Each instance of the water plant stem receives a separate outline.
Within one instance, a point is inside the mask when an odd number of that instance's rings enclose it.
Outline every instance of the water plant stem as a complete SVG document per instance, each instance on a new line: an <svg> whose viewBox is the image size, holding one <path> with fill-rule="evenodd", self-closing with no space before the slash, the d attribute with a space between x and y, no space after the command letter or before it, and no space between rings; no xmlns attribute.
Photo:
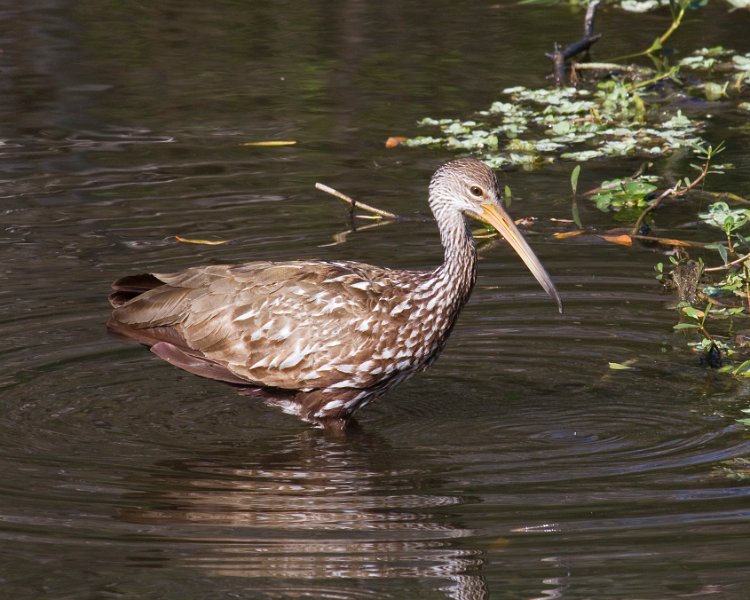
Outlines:
<svg viewBox="0 0 750 600"><path fill-rule="evenodd" d="M673 15L673 19L669 28L660 36L654 40L648 49L632 54L617 57L606 61L615 63L623 60L627 60L638 57L651 55L662 48L663 45L680 26L688 6L687 3L682 3L676 15Z"/></svg>
<svg viewBox="0 0 750 600"><path fill-rule="evenodd" d="M667 198L671 196L677 197L682 196L697 186L708 174L711 160L709 156L704 163L701 172L698 177L683 188L681 181L664 191L643 210L636 221L631 231L632 236L636 234L642 225L645 218L648 213L654 210Z"/></svg>

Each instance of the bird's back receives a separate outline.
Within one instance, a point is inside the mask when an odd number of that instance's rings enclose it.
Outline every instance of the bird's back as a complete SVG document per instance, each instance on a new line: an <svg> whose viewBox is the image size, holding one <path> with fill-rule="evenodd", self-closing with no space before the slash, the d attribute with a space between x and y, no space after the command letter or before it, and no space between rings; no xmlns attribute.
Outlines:
<svg viewBox="0 0 750 600"><path fill-rule="evenodd" d="M367 389L382 380L396 356L386 348L391 347L409 319L408 311L393 311L412 282L427 277L424 273L399 271L355 263L314 261L298 261L282 263L264 262L191 268L180 272L128 278L115 282L112 298L114 307L110 329L153 346L163 341L191 355L197 360L204 359L227 370L227 382L243 381L265 387L305 390L333 387ZM148 289L138 294L138 285Z"/></svg>

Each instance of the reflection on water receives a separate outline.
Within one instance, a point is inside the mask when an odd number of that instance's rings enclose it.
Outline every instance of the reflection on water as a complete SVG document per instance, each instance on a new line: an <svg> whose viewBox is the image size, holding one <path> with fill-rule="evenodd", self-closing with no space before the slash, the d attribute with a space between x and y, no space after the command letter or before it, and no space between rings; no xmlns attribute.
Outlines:
<svg viewBox="0 0 750 600"><path fill-rule="evenodd" d="M456 542L475 533L452 523L450 518L434 511L440 507L461 506L477 499L416 493L409 483L422 478L420 473L402 472L381 463L374 466L372 457L389 454L383 439L360 431L338 441L316 431L305 431L287 452L253 457L253 464L245 465L226 456L172 461L159 467L169 469L171 474L150 477L146 485L151 491L128 496L128 504L136 503L139 507L122 510L116 518L132 523L145 524L171 531L171 543L188 542L190 547L173 558L174 566L200 569L209 575L239 577L252 580L285 579L292 588L305 586L308 594L323 593L331 584L315 582L332 578L353 580L348 585L338 586L340 594L355 593L360 579L385 578L392 579L425 578L448 597L469 600L489 597L481 571L483 561L481 552Z"/></svg>

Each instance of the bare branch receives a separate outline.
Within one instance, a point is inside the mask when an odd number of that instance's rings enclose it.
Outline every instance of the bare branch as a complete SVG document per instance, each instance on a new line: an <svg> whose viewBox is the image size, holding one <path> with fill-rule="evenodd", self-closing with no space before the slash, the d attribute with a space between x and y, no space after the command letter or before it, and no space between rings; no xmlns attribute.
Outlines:
<svg viewBox="0 0 750 600"><path fill-rule="evenodd" d="M600 3L600 0L592 0L588 5L585 16L584 27L584 37L587 38L592 37L593 35L596 11Z"/></svg>
<svg viewBox="0 0 750 600"><path fill-rule="evenodd" d="M718 271L727 270L736 265L740 264L746 260L750 259L750 254L740 257L724 265L716 267L704 267L703 272L714 272Z"/></svg>
<svg viewBox="0 0 750 600"><path fill-rule="evenodd" d="M315 185L316 188L337 198L350 205L352 209L359 208L383 218L395 220L402 220L403 218L396 214L377 208L356 200L347 195L340 192L322 183L316 182Z"/></svg>

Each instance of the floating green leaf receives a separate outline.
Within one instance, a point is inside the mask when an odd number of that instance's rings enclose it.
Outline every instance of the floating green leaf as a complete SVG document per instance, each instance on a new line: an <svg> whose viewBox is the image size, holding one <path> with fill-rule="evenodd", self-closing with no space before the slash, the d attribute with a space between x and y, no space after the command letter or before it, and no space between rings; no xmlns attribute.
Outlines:
<svg viewBox="0 0 750 600"><path fill-rule="evenodd" d="M648 177L643 176L633 179L615 179L602 182L601 190L592 196L598 209L604 212L612 211L617 212L624 209L637 209L644 208L647 204L647 199L650 194L657 189L655 185L651 184Z"/></svg>
<svg viewBox="0 0 750 600"><path fill-rule="evenodd" d="M729 233L730 233L744 226L750 218L750 209L743 208L731 209L727 203L722 201L714 203L709 206L708 212L697 214L706 224L720 228Z"/></svg>
<svg viewBox="0 0 750 600"><path fill-rule="evenodd" d="M579 175L580 175L581 167L580 165L576 165L571 173L570 181L573 195L575 195L577 191L577 187Z"/></svg>

